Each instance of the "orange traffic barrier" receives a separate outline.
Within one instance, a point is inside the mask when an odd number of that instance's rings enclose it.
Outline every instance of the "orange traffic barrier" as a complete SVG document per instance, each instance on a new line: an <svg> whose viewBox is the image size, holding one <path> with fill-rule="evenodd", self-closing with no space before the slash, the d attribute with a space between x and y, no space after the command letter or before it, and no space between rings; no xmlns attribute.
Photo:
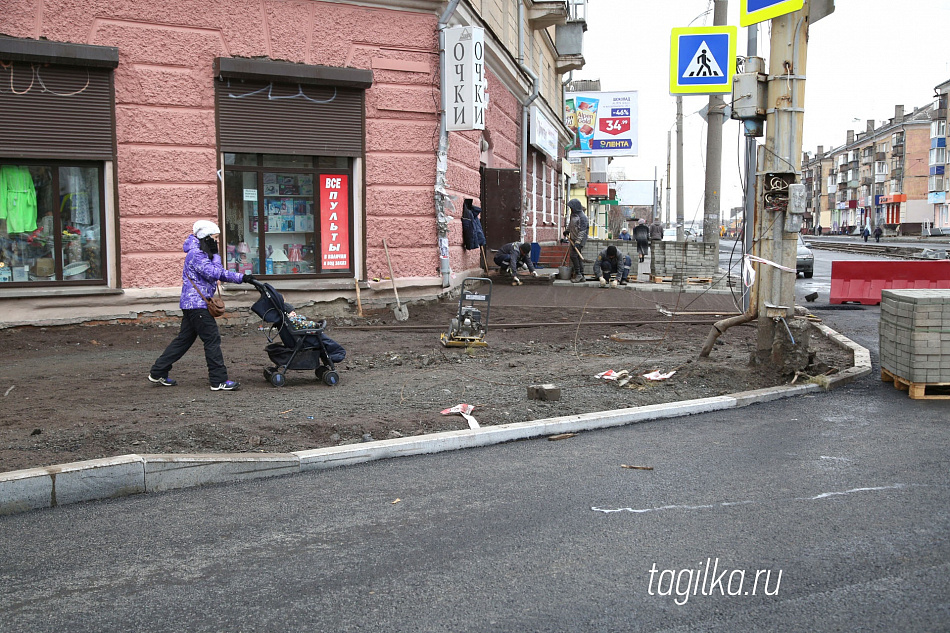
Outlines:
<svg viewBox="0 0 950 633"><path fill-rule="evenodd" d="M832 261L830 304L839 304L847 302L855 302L865 305L878 305L881 301L881 293L883 289L950 289L950 261Z"/></svg>

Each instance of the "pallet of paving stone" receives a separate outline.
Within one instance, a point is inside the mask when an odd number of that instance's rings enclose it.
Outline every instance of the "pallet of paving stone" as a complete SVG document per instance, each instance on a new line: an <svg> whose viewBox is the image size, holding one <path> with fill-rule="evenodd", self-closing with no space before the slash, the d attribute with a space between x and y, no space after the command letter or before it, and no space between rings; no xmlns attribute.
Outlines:
<svg viewBox="0 0 950 633"><path fill-rule="evenodd" d="M911 399L923 399L927 400L946 399L950 399L950 382L936 383L920 383L912 382L896 375L883 368L881 371L881 379L885 382L892 382L897 390L908 391Z"/></svg>

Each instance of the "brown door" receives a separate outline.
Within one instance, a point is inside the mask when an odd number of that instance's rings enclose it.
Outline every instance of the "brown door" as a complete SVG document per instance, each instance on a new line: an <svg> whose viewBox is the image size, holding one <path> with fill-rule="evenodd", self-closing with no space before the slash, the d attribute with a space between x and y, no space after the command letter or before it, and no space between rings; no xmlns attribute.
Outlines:
<svg viewBox="0 0 950 633"><path fill-rule="evenodd" d="M497 249L507 243L520 240L522 215L521 204L521 175L519 169L504 169L482 168L481 189L482 213L481 218L486 239L487 250Z"/></svg>

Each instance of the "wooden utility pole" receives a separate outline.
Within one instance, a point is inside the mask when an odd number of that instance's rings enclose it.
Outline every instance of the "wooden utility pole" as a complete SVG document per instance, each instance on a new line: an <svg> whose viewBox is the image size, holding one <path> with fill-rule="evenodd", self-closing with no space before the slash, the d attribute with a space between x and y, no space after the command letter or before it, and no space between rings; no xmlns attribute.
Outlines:
<svg viewBox="0 0 950 633"><path fill-rule="evenodd" d="M757 159L756 214L756 255L791 270L787 271L768 265L758 265L757 290L753 298L758 312L758 355L760 360L771 359L773 364L782 364L782 347L788 336L784 322L794 315L794 292L796 276L797 233L785 231L790 199L788 188L800 179L809 14L809 0L801 10L772 19L768 79L765 145L759 148Z"/></svg>

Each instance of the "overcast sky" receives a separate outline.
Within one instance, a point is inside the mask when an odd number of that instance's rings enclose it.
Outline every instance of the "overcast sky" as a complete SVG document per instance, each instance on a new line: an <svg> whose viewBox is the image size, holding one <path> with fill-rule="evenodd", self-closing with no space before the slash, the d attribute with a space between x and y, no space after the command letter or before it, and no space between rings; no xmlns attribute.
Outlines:
<svg viewBox="0 0 950 633"><path fill-rule="evenodd" d="M894 116L895 105L902 104L907 112L932 102L934 86L950 79L950 49L947 30L950 25L950 0L835 0L835 12L810 27L806 73L804 151L814 152L819 144L828 148L844 144L847 130L864 131L870 118L878 124ZM600 79L602 91L638 90L639 101L639 156L616 159L611 167L621 166L627 179L653 179L655 168L666 189L667 130L672 130L675 153L675 98L669 95L670 34L673 27L713 25L712 0L588 0L588 29L584 41L585 68L574 73L574 79ZM708 103L708 96L684 96L684 207L686 220L702 220L706 129L703 119L696 113ZM729 208L742 205L738 147L742 141L739 122L730 120L724 125L721 208L726 218ZM758 56L768 58L769 22L759 23ZM739 0L728 0L729 24L739 26ZM747 55L747 29L739 27L737 55ZM675 214L675 154L672 159L674 199L670 202Z"/></svg>

